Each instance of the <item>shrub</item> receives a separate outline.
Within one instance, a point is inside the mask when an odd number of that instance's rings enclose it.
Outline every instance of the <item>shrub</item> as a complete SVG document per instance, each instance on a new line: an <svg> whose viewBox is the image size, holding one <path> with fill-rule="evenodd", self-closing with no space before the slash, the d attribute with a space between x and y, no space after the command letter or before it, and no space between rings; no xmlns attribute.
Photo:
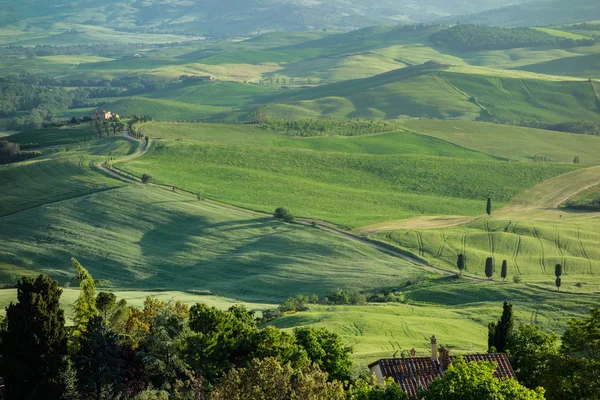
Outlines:
<svg viewBox="0 0 600 400"><path fill-rule="evenodd" d="M285 208L281 207L275 210L274 215L275 218L280 219L286 222L293 222L295 218L291 213L290 211Z"/></svg>
<svg viewBox="0 0 600 400"><path fill-rule="evenodd" d="M147 184L149 184L151 182L152 178L150 175L144 174L143 174L141 179L142 183Z"/></svg>
<svg viewBox="0 0 600 400"><path fill-rule="evenodd" d="M513 282L517 284L522 282L522 278L518 275L515 275L513 278Z"/></svg>

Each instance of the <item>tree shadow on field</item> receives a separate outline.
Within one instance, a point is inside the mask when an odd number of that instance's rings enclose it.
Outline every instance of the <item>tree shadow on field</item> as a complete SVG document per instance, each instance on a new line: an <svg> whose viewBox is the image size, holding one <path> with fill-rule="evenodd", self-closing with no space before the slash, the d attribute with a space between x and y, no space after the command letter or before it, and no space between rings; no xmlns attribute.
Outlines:
<svg viewBox="0 0 600 400"><path fill-rule="evenodd" d="M273 230L278 227L268 218L209 223L198 218L194 221L185 220L185 224L196 224L196 229L178 229L166 239L164 232L158 229L148 233L142 240L142 248L145 256L154 258L158 263L152 266L157 269L157 274L143 281L143 286L148 287L184 290L207 290L214 294L249 301L272 301L282 299L297 293L324 292L332 287L331 279L336 279L326 271L314 271L314 276L306 277L306 265L310 264L315 255L321 257L331 255L335 250L316 242L297 241L294 237L293 232ZM188 256L178 264L178 252L188 251ZM198 238L201 243L189 243L190 236L203 236L211 236ZM170 223L179 223L178 218L174 218ZM322 279L314 278L319 275Z"/></svg>

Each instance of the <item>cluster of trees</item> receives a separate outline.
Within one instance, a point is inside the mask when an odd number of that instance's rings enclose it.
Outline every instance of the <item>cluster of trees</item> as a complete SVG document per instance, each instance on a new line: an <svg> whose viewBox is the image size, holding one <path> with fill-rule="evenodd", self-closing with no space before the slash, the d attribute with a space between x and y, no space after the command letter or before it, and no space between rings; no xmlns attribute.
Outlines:
<svg viewBox="0 0 600 400"><path fill-rule="evenodd" d="M0 164L3 164L21 161L40 155L40 151L22 151L20 146L18 143L10 142L6 140L0 140Z"/></svg>
<svg viewBox="0 0 600 400"><path fill-rule="evenodd" d="M395 127L391 124L386 122L369 120L338 118L330 117L332 118L318 119L286 120L267 120L261 123L264 128L297 136L308 137L333 135L344 136L354 136L368 134L387 132L392 131Z"/></svg>
<svg viewBox="0 0 600 400"><path fill-rule="evenodd" d="M282 220L289 223L293 222L295 219L294 215L286 208L282 207L278 207L274 212L273 216L274 218Z"/></svg>
<svg viewBox="0 0 600 400"><path fill-rule="evenodd" d="M307 304L338 305L363 305L367 303L367 299L366 296L355 290L347 290L339 288L334 288L327 295L321 298L318 294L306 295L298 295L295 297L288 298L275 309L267 310L263 311L263 320L266 321L276 318L287 312L294 312L307 311Z"/></svg>
<svg viewBox="0 0 600 400"><path fill-rule="evenodd" d="M324 329L298 328L289 334L271 327L259 328L253 312L236 305L225 311L199 304L189 307L181 302L167 303L148 297L141 309L129 306L110 292L97 292L98 283L80 263L73 259L75 278L80 284L80 295L73 306L74 326L67 329L63 310L60 306L61 290L56 282L42 275L36 278L24 277L17 283L17 302L8 305L5 319L0 327L0 370L6 398L99 399L112 398L135 399L254 399L258 398L390 400L407 398L395 384L386 388L370 385L364 379L351 380L351 349L343 344L338 336ZM397 395L383 397L393 391Z"/></svg>
<svg viewBox="0 0 600 400"><path fill-rule="evenodd" d="M65 45L56 46L50 45L22 46L15 46L13 45L0 48L0 58L11 58L48 56L67 55L109 55L121 53L132 52L143 49L164 48L193 45L199 43L196 41L185 41L181 42L159 43L138 43L116 44L104 43L84 45L83 44Z"/></svg>
<svg viewBox="0 0 600 400"><path fill-rule="evenodd" d="M592 309L588 318L574 319L568 322L568 327L561 337L542 331L540 327L527 324L523 324L515 329L513 319L512 305L505 302L502 315L498 323L489 324L488 344L491 352L502 351L507 353L519 381L526 387L531 388L544 387L547 400L575 400L600 398L600 385L598 381L600 374L600 308Z"/></svg>
<svg viewBox="0 0 600 400"><path fill-rule="evenodd" d="M122 133L126 125L121 121L117 119L113 119L109 121L102 121L98 120L94 121L94 127L97 133L99 138L105 137L115 136Z"/></svg>
<svg viewBox="0 0 600 400"><path fill-rule="evenodd" d="M191 307L179 302L164 302L148 297L141 308L131 307L111 293L97 291L98 283L76 259L73 264L81 292L73 306L74 327L66 328L64 312L60 306L61 290L56 282L42 275L36 278L24 277L17 283L17 302L7 306L6 317L0 326L0 375L3 381L5 398L99 399L251 400L271 399L408 400L398 385L389 380L383 385L372 384L368 377L351 378L351 348L345 346L337 335L324 329L297 328L290 334L271 327L259 328L254 313L237 304L225 312L199 303ZM493 378L494 365L490 363L466 363L457 358L442 378L436 380L418 397L429 400L478 399L484 398L511 399L543 399L542 390L530 391L513 380L500 380ZM572 322L569 329L587 329L587 325ZM528 358L517 364L522 370L532 364ZM531 353L519 353L520 357L532 357ZM522 339L514 334L509 340ZM564 340L563 345L577 345ZM533 362L546 361L534 357ZM575 339L578 331L569 336ZM584 342L594 337L583 337Z"/></svg>
<svg viewBox="0 0 600 400"><path fill-rule="evenodd" d="M447 46L454 50L462 52L485 50L495 50L547 45L554 45L566 48L581 46L593 46L597 41L593 39L587 39L575 40L558 37L532 28L524 27L510 28L468 24L462 24L434 33L430 37L431 40L438 44Z"/></svg>
<svg viewBox="0 0 600 400"><path fill-rule="evenodd" d="M532 121L520 121L518 122L512 121L511 124L541 129L582 134L600 136L600 122L594 121L576 121L556 123L551 123Z"/></svg>

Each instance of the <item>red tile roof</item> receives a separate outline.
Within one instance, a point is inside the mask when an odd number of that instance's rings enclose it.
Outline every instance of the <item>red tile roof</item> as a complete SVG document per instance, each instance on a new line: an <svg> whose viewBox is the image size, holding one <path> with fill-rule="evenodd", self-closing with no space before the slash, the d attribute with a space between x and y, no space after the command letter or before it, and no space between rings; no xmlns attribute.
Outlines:
<svg viewBox="0 0 600 400"><path fill-rule="evenodd" d="M414 358L406 358L382 359L369 365L370 368L379 363L383 377L392 377L409 396L416 396L420 387L426 388L436 378L442 376L443 372L438 360L433 360L429 357L418 357ZM462 356L466 362L481 361L495 362L497 366L494 376L498 378L514 378L515 374L509 361L505 354L474 354ZM450 356L451 361L457 356Z"/></svg>

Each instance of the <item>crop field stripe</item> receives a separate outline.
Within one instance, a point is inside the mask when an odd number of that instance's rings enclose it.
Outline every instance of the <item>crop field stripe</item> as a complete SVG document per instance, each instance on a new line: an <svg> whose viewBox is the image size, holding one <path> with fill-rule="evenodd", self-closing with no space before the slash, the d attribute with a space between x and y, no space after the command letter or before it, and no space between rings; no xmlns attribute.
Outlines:
<svg viewBox="0 0 600 400"><path fill-rule="evenodd" d="M561 247L560 242L560 233L558 229L558 227L555 223L554 227L555 235L555 243L561 258L561 263L565 273L566 274L568 273L567 270L566 262L567 260Z"/></svg>
<svg viewBox="0 0 600 400"><path fill-rule="evenodd" d="M0 215L0 220L5 217L8 217L34 209L50 205L53 205L73 200L76 200L85 197L97 194L122 188L124 186L117 186L103 189L95 190L94 191L77 196L58 200L49 202L48 203L40 204L30 207L13 212L6 214ZM97 188L97 185L93 186Z"/></svg>
<svg viewBox="0 0 600 400"><path fill-rule="evenodd" d="M417 235L419 250L419 256L423 257L424 255L424 245L422 235L420 231L415 231L416 235Z"/></svg>
<svg viewBox="0 0 600 400"><path fill-rule="evenodd" d="M36 165L46 174L55 179L60 179L46 167L42 165L44 163L40 162L37 162Z"/></svg>
<svg viewBox="0 0 600 400"><path fill-rule="evenodd" d="M542 271L546 276L547 274L545 263L545 254L542 240L540 238L535 228L531 222L530 225L533 235L540 245L540 254L539 263Z"/></svg>
<svg viewBox="0 0 600 400"><path fill-rule="evenodd" d="M22 164L23 163L19 164L19 168L23 173L25 175L33 182L36 183L40 183L35 175L29 171L28 170L28 165Z"/></svg>
<svg viewBox="0 0 600 400"><path fill-rule="evenodd" d="M578 240L579 244L582 254L586 260L588 261L589 275L593 275L592 263L586 251L580 236L580 227L581 226L577 225L576 232L576 236Z"/></svg>
<svg viewBox="0 0 600 400"><path fill-rule="evenodd" d="M516 269L519 275L521 275L522 274L517 261L517 257L518 257L521 245L521 237L520 235L516 235L517 242L515 248L515 250L513 254L513 262Z"/></svg>
<svg viewBox="0 0 600 400"><path fill-rule="evenodd" d="M437 253L434 257L438 259L442 256L441 255L446 243L446 240L444 232L442 230L438 230L441 239L440 241L440 245L438 249Z"/></svg>

